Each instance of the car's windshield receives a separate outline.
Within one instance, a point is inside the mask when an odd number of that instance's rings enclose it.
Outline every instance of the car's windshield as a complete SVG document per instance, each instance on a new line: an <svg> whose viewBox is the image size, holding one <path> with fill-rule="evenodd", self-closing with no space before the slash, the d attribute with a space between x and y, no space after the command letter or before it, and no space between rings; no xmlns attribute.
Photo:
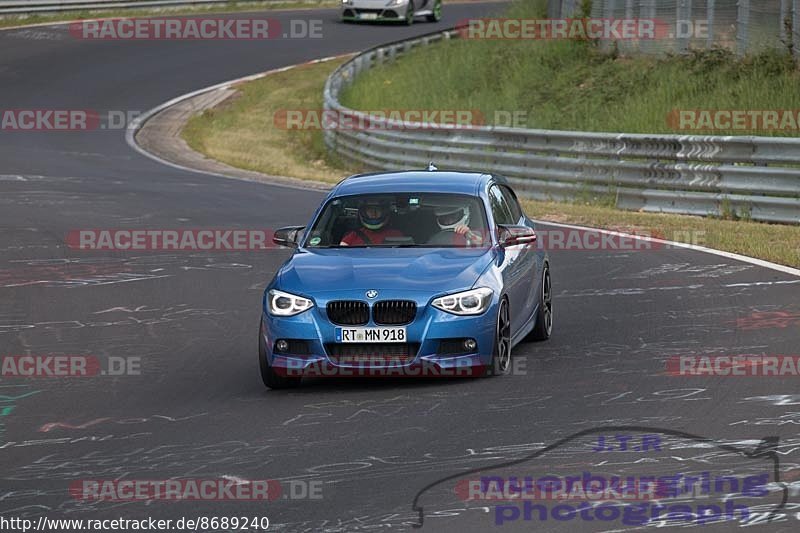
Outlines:
<svg viewBox="0 0 800 533"><path fill-rule="evenodd" d="M481 200L476 197L458 194L434 193L388 194L353 195L334 198L325 205L307 235L304 245L309 248L356 247L481 247L488 245L486 216Z"/></svg>

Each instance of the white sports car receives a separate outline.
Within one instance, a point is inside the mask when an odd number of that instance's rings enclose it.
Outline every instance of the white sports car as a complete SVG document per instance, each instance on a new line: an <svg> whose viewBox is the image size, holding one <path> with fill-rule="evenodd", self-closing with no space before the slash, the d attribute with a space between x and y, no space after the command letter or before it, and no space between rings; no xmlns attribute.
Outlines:
<svg viewBox="0 0 800 533"><path fill-rule="evenodd" d="M425 16L428 22L438 22L442 15L442 0L342 0L342 21L364 21L403 22L408 25L412 25L416 16Z"/></svg>

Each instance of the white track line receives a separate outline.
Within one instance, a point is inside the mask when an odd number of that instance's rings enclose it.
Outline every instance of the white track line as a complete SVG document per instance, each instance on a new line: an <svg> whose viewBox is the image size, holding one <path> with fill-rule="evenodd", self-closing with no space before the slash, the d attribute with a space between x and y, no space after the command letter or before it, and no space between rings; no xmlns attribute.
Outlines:
<svg viewBox="0 0 800 533"><path fill-rule="evenodd" d="M678 247L711 254L747 263L800 277L800 269L790 267L747 256L691 244L677 242L651 237L637 235L633 235L621 232L595 228L551 222L544 220L534 220L538 224L546 225L578 230L593 231L605 234L621 237L632 238L650 242L669 245L673 247Z"/></svg>
<svg viewBox="0 0 800 533"><path fill-rule="evenodd" d="M257 80L273 74L290 70L294 68L321 63L354 55L352 54L335 55L302 63L279 68L252 75L234 79L188 93L174 98L155 107L136 117L127 127L125 138L127 144L137 152L161 164L177 169L189 172L230 179L236 179L258 183L265 182L240 177L236 177L188 167L163 159L147 151L136 143L135 136L138 131L150 118L164 110L188 99L219 89L226 89L239 83ZM283 183L270 183L267 185L295 189L308 190L308 187Z"/></svg>

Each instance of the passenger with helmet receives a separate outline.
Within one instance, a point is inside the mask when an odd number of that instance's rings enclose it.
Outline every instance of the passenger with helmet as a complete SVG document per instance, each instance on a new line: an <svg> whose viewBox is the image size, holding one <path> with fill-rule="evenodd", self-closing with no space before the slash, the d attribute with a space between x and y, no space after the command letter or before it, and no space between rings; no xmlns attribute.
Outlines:
<svg viewBox="0 0 800 533"><path fill-rule="evenodd" d="M387 228L386 226L389 220L390 212L388 203L380 200L368 200L359 206L358 216L361 227L345 234L341 239L340 246L349 246L382 245L387 238L404 237L403 233L396 229Z"/></svg>
<svg viewBox="0 0 800 533"><path fill-rule="evenodd" d="M469 247L481 246L484 242L481 234L472 230L469 225L470 219L470 208L466 205L462 206L454 205L437 207L434 211L436 222L440 231L432 236L428 244L448 245L452 246Z"/></svg>

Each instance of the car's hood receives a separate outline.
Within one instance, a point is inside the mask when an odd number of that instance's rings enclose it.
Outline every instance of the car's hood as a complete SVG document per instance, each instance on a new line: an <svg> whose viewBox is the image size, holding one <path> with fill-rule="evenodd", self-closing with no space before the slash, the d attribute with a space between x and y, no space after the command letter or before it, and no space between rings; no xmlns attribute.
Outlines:
<svg viewBox="0 0 800 533"><path fill-rule="evenodd" d="M493 259L493 253L490 249L432 248L365 248L361 249L341 249L303 250L298 252L284 265L279 274L279 283L282 289L311 294L327 291L340 291L378 289L396 289L412 291L428 291L438 293L470 288Z"/></svg>

